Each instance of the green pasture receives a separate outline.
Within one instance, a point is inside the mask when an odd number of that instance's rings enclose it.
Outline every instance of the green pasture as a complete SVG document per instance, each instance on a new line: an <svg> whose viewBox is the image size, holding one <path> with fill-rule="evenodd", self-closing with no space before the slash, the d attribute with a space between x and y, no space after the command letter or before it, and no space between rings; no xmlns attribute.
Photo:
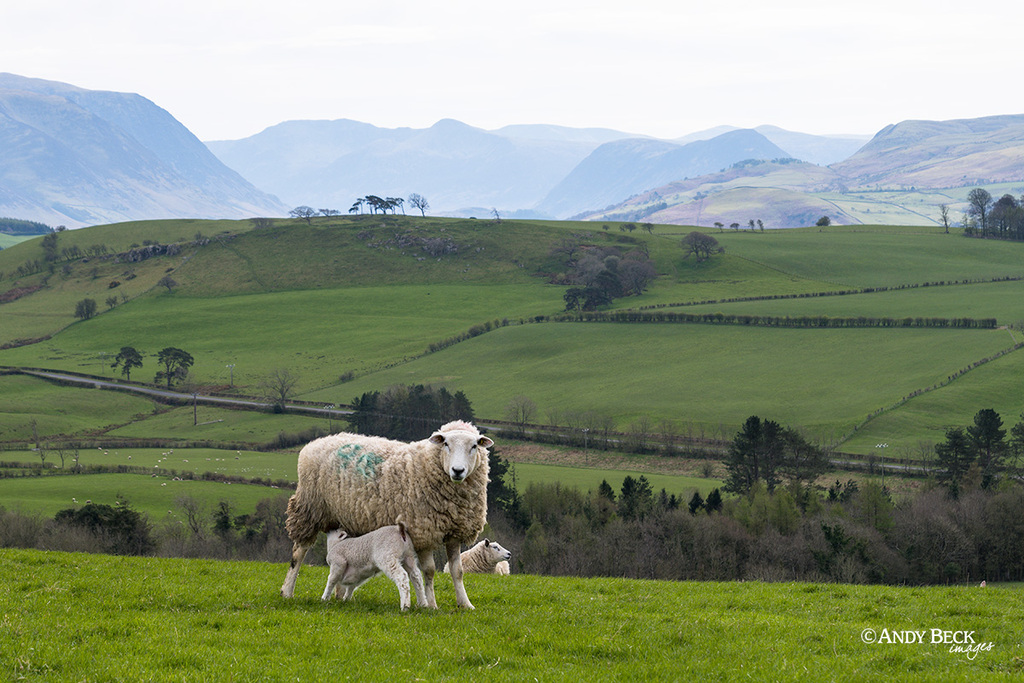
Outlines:
<svg viewBox="0 0 1024 683"><path fill-rule="evenodd" d="M730 437L751 414L806 428L813 434L831 438L847 433L874 411L892 404L902 397L945 380L952 373L1011 345L1007 332L999 330L861 329L791 329L683 324L549 323L503 328L417 360L302 397L310 400L335 402L398 383L426 383L461 388L471 399L479 417L501 417L512 396L529 396L538 407L540 421L553 411L592 411L613 417L621 428L640 416L682 424L690 420L714 427L721 425ZM1024 392L1017 390L1014 399L1024 408Z"/></svg>
<svg viewBox="0 0 1024 683"><path fill-rule="evenodd" d="M934 286L847 295L789 299L778 299L694 305L670 309L679 313L692 314L715 312L727 314L783 317L818 316L838 317L913 318L994 318L1001 324L1012 324L1024 320L1024 281L1005 281L1001 282L943 286Z"/></svg>
<svg viewBox="0 0 1024 683"><path fill-rule="evenodd" d="M515 475L515 484L518 491L523 492L532 484L550 484L556 482L567 488L574 488L584 492L597 490L602 481L606 481L618 493L624 478L629 475L635 479L643 475L650 483L652 488L656 494L664 488L668 494L674 494L686 504L695 489L705 496L712 490L722 486L721 480L645 472L641 470L619 470L524 463L513 464ZM505 476L506 483L511 484L511 476L509 472Z"/></svg>
<svg viewBox="0 0 1024 683"><path fill-rule="evenodd" d="M945 430L950 427L966 427L973 424L973 417L981 409L992 408L999 414L1008 433L1012 426L1024 419L1024 401L1021 396L1024 385L1024 350L1018 350L975 369L939 390L928 392L911 399L897 409L886 412L868 422L840 447L843 451L862 454L877 453L876 444L887 443L886 456L920 459L934 458L934 451L927 446L943 441Z"/></svg>
<svg viewBox="0 0 1024 683"><path fill-rule="evenodd" d="M49 438L59 435L78 435L99 431L141 419L160 408L150 400L126 393L86 388L65 388L37 378L21 375L0 375L0 441L32 441L37 434L40 438Z"/></svg>
<svg viewBox="0 0 1024 683"><path fill-rule="evenodd" d="M79 464L84 468L95 466L130 466L178 473L191 472L198 475L207 472L239 477L296 481L297 451L285 453L241 450L226 448L106 448L79 448ZM0 457L3 461L32 465L39 464L40 458L36 451L2 451ZM51 449L47 453L46 467L60 468L60 460L56 451ZM70 456L66 456L64 468L69 470L74 466ZM67 481L73 481L75 477L70 477Z"/></svg>
<svg viewBox="0 0 1024 683"><path fill-rule="evenodd" d="M955 233L945 234L941 228L900 228L867 226L850 226L819 231L815 229L778 230L761 233L712 233L726 248L726 253L735 254L793 275L849 287L890 286L940 281L955 281L1024 275L1024 244L967 238Z"/></svg>
<svg viewBox="0 0 1024 683"><path fill-rule="evenodd" d="M436 580L439 610L399 611L394 585L379 576L360 589L351 603L319 601L328 570L308 565L300 575L295 598L286 601L277 593L287 567L282 564L121 557L0 549L6 580L0 583L0 667L9 678L48 681L79 680L415 680L683 680L694 678L788 681L824 680L979 681L1008 680L1024 672L1019 614L1023 598L1014 588L853 586L828 584L702 583L558 577L469 575L464 580L475 611L455 612L452 582L443 574ZM974 653L951 652L951 645L931 642L933 629L940 635L969 633L982 647ZM889 643L883 633L923 631L925 643Z"/></svg>
<svg viewBox="0 0 1024 683"><path fill-rule="evenodd" d="M172 477L135 474L70 474L66 475L14 477L0 479L0 501L7 510L29 514L37 513L50 518L60 510L84 505L88 501L98 504L114 505L119 497L127 498L133 509L149 514L150 521L156 522L168 516L176 520L180 514L175 501L182 497L192 497L210 508L223 500L230 501L237 514L252 513L261 499L290 495L292 490L256 485L222 482L185 480L175 481Z"/></svg>
<svg viewBox="0 0 1024 683"><path fill-rule="evenodd" d="M92 298L97 304L97 314L102 315L111 310L106 299L116 297L118 306L126 306L151 290L161 278L178 265L187 251L177 257L152 259L134 264L117 263L111 260L91 259L86 263L80 261L69 264L61 264L52 275L46 271L16 280L19 287L30 287L45 283L45 288L0 306L0 343L23 339L33 339L56 333L79 321L75 316L76 304L86 298ZM15 282L0 282L0 291L7 291Z"/></svg>
<svg viewBox="0 0 1024 683"><path fill-rule="evenodd" d="M192 406L180 406L109 431L107 435L113 437L174 439L184 441L205 441L225 443L265 444L272 441L280 434L298 434L318 427L326 432L342 430L348 424L335 419L315 418L307 415L281 414L198 405L194 410Z"/></svg>
<svg viewBox="0 0 1024 683"><path fill-rule="evenodd" d="M7 249L26 240L35 238L34 236L16 235L11 235L4 233L0 233L0 250Z"/></svg>
<svg viewBox="0 0 1024 683"><path fill-rule="evenodd" d="M167 345L184 349L196 359L189 375L198 383L228 385L230 377L229 365L234 365L234 383L251 393L272 370L284 367L300 377L300 392L338 383L338 376L350 371L361 373L386 367L424 353L430 344L465 332L472 326L507 317L514 319L559 311L563 288L534 285L450 285L440 284L321 290L305 290L201 299L162 293L131 302L68 329L54 339L28 346L0 351L0 364L43 367L114 376L108 365L123 345L133 346L145 355L145 367L133 371L133 378L151 381L158 369L155 354Z"/></svg>

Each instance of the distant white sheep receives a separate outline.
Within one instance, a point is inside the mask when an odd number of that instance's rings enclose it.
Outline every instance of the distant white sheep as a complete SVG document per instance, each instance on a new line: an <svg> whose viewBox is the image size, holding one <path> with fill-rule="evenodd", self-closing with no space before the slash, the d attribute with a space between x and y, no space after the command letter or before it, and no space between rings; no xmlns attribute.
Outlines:
<svg viewBox="0 0 1024 683"><path fill-rule="evenodd" d="M437 608L433 583L436 570L433 549L445 547L459 607L473 609L464 588L460 552L461 545L473 542L485 526L487 506L486 491L489 469L487 448L494 443L471 424L459 421L446 424L428 438L411 443L342 432L312 441L299 452L297 489L288 502L286 529L293 542L292 560L280 593L291 598L302 561L320 532L341 528L352 534L364 534L402 520L416 549L424 579L428 607Z"/></svg>
<svg viewBox="0 0 1024 683"><path fill-rule="evenodd" d="M327 559L330 571L322 600L328 600L333 589L344 602L350 600L355 590L369 579L382 572L394 582L400 593L400 606L403 611L411 606L410 585L410 576L415 587L418 607L426 607L425 591L422 576L417 563L417 555L403 523L381 528L359 537L349 537L339 529L327 534Z"/></svg>
<svg viewBox="0 0 1024 683"><path fill-rule="evenodd" d="M461 560L463 571L469 573L484 573L506 575L510 573L509 561L512 553L501 545L486 538L461 554ZM446 563L443 572L449 572L449 568Z"/></svg>

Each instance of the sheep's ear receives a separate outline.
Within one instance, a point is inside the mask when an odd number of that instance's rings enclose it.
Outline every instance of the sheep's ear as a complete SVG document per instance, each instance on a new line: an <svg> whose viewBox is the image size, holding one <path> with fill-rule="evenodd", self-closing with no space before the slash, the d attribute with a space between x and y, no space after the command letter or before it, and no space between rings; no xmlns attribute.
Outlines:
<svg viewBox="0 0 1024 683"><path fill-rule="evenodd" d="M490 543L489 539L485 538L484 541L485 547L490 547Z"/></svg>
<svg viewBox="0 0 1024 683"><path fill-rule="evenodd" d="M489 438L485 436L481 436L477 443L477 445L484 448L488 448L493 445L494 442Z"/></svg>
<svg viewBox="0 0 1024 683"><path fill-rule="evenodd" d="M443 435L439 432L435 432L429 439L430 442L436 445L440 445L444 443L445 439Z"/></svg>

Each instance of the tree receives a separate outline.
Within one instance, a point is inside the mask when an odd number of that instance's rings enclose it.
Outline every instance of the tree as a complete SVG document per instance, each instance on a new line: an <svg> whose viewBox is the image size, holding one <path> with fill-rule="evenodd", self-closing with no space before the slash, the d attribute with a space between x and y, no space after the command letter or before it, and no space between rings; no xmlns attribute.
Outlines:
<svg viewBox="0 0 1024 683"><path fill-rule="evenodd" d="M785 442L781 426L772 420L762 420L756 416L750 416L736 435L730 447L726 463L728 474L725 487L726 491L743 494L747 493L757 481L763 481L769 493L780 483L779 470L782 465L785 451Z"/></svg>
<svg viewBox="0 0 1024 683"><path fill-rule="evenodd" d="M788 478L794 481L813 481L827 470L829 466L828 459L823 450L810 443L797 431L790 428L783 429L782 437L785 443L785 453L779 469L786 474Z"/></svg>
<svg viewBox="0 0 1024 683"><path fill-rule="evenodd" d="M303 205L295 208L290 211L289 214L292 218L296 218L306 220L307 224L311 224L311 220L315 216L316 212L313 208Z"/></svg>
<svg viewBox="0 0 1024 683"><path fill-rule="evenodd" d="M737 222L732 222L729 227L735 230L739 230L738 229L740 226L741 225Z"/></svg>
<svg viewBox="0 0 1024 683"><path fill-rule="evenodd" d="M941 204L939 208L940 210L940 219L943 226L945 230L945 233L949 234L950 222L950 210L948 204Z"/></svg>
<svg viewBox="0 0 1024 683"><path fill-rule="evenodd" d="M97 302L93 299L87 298L78 302L76 305L74 314L77 319L87 320L94 316L97 311Z"/></svg>
<svg viewBox="0 0 1024 683"><path fill-rule="evenodd" d="M425 216L425 211L429 209L429 203L425 197L417 193L411 193L408 198L411 206L416 209L421 211L421 216Z"/></svg>
<svg viewBox="0 0 1024 683"><path fill-rule="evenodd" d="M353 214L357 213L362 214L362 208L364 204L364 198L358 198L349 209L349 213Z"/></svg>
<svg viewBox="0 0 1024 683"><path fill-rule="evenodd" d="M110 367L114 369L121 365L123 375L130 381L130 373L133 368L140 368L144 365L142 356L135 348L128 346L123 346Z"/></svg>
<svg viewBox="0 0 1024 683"><path fill-rule="evenodd" d="M831 219L826 215L819 217L816 223L816 226L821 227L827 227L831 225Z"/></svg>
<svg viewBox="0 0 1024 683"><path fill-rule="evenodd" d="M44 254L44 260L48 262L54 262L58 260L58 253L57 249L58 235L58 231L51 231L44 236L41 242L41 244Z"/></svg>
<svg viewBox="0 0 1024 683"><path fill-rule="evenodd" d="M750 219L748 222L748 226L752 232L754 231L755 227L755 223L754 219Z"/></svg>
<svg viewBox="0 0 1024 683"><path fill-rule="evenodd" d="M968 205L968 215L976 219L983 233L987 230L988 224L988 211L992 202L992 198L989 192L982 188L975 188L969 192L967 197Z"/></svg>
<svg viewBox="0 0 1024 683"><path fill-rule="evenodd" d="M720 233L723 229L725 225L721 222L718 221L714 222L714 226L719 229Z"/></svg>
<svg viewBox="0 0 1024 683"><path fill-rule="evenodd" d="M320 214L325 217L330 217L340 215L341 212L339 210L327 208L322 208L318 210Z"/></svg>
<svg viewBox="0 0 1024 683"><path fill-rule="evenodd" d="M705 501L704 508L708 513L719 511L721 511L723 502L719 488L714 488L709 494Z"/></svg>
<svg viewBox="0 0 1024 683"><path fill-rule="evenodd" d="M699 491L695 491L688 504L688 508L691 515L695 515L700 510L704 508L705 502Z"/></svg>
<svg viewBox="0 0 1024 683"><path fill-rule="evenodd" d="M997 412L990 408L980 410L974 417L974 425L967 427L967 434L973 453L973 458L979 465L982 475L982 486L987 489L994 480L997 473L1002 467L1002 462L1008 451L1008 446L1005 440L1006 430L1002 429L1003 421Z"/></svg>
<svg viewBox="0 0 1024 683"><path fill-rule="evenodd" d="M959 491L959 484L975 459L967 436L961 427L947 429L944 442L935 445L938 465L942 468L937 477L940 482L946 484L954 495Z"/></svg>
<svg viewBox="0 0 1024 683"><path fill-rule="evenodd" d="M517 395L512 398L506 408L506 419L514 424L518 427L518 432L521 437L525 435L525 429L527 424L529 424L537 413L537 405L529 398L522 395Z"/></svg>
<svg viewBox="0 0 1024 683"><path fill-rule="evenodd" d="M179 284L169 275L164 275L157 283L158 286L163 286L167 288L168 292L172 291L173 287L177 286Z"/></svg>
<svg viewBox="0 0 1024 683"><path fill-rule="evenodd" d="M695 255L698 262L708 259L714 253L720 253L721 248L717 240L712 236L699 231L691 231L682 239L682 246L686 252L687 259L691 255Z"/></svg>
<svg viewBox="0 0 1024 683"><path fill-rule="evenodd" d="M285 412L287 401L291 396L299 378L292 374L289 369L277 368L260 381L260 387L266 400L274 404L275 412Z"/></svg>
<svg viewBox="0 0 1024 683"><path fill-rule="evenodd" d="M762 220L761 219L757 219L757 224L760 231L763 232L765 228L764 229L764 224Z"/></svg>
<svg viewBox="0 0 1024 683"><path fill-rule="evenodd" d="M159 364L163 365L164 369L156 373L155 379L156 383L165 382L169 390L173 381L184 379L194 362L193 356L182 350L174 347L166 347L159 352L157 358Z"/></svg>
<svg viewBox="0 0 1024 683"><path fill-rule="evenodd" d="M635 519L642 520L653 508L654 499L652 487L646 477L641 474L636 480L627 475L623 481L618 503L618 515L627 520Z"/></svg>

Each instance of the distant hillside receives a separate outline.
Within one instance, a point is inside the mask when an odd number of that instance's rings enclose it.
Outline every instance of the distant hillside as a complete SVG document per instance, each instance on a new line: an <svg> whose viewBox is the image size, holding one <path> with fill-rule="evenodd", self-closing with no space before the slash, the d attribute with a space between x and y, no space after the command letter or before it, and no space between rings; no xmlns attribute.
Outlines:
<svg viewBox="0 0 1024 683"><path fill-rule="evenodd" d="M787 152L773 144L762 135L752 130L735 130L712 138L681 145L664 141L637 138L607 143L598 148L557 185L537 207L540 212L562 217L614 203L630 196L669 182L716 172L744 159L769 159L789 156Z"/></svg>
<svg viewBox="0 0 1024 683"><path fill-rule="evenodd" d="M709 226L718 221L727 225L761 219L771 228L808 226L824 214L837 224L878 223L909 225L938 223L940 204L948 205L956 217L964 210L968 187L989 185L996 197L1005 192L1020 194L1024 187L1012 184L1024 181L1024 115L938 122L932 121L909 121L884 128L850 158L827 167L795 163L742 164L723 172L660 185L645 193L586 215L589 220L636 220ZM777 141L799 150L800 135L774 131ZM803 156L812 156L806 147Z"/></svg>
<svg viewBox="0 0 1024 683"><path fill-rule="evenodd" d="M356 198L369 194L403 197L415 192L427 197L433 213L444 213L471 206L496 207L505 210L532 207L600 143L621 134L605 130L576 130L550 126L513 126L493 133L452 120L443 120L426 129L388 129L343 119L334 121L288 121L241 140L207 142L208 147L225 163L243 174L257 186L276 195L289 204L347 210Z"/></svg>
<svg viewBox="0 0 1024 683"><path fill-rule="evenodd" d="M214 157L202 143L168 113L140 95L86 90L62 83L0 73L0 178L0 214L70 227L143 218L181 217L236 218L258 215L283 215L285 207L273 197L258 190Z"/></svg>
<svg viewBox="0 0 1024 683"><path fill-rule="evenodd" d="M943 121L907 121L886 127L857 153L847 160L832 166L836 172L848 178L851 186L954 187L1024 180L1024 115Z"/></svg>

